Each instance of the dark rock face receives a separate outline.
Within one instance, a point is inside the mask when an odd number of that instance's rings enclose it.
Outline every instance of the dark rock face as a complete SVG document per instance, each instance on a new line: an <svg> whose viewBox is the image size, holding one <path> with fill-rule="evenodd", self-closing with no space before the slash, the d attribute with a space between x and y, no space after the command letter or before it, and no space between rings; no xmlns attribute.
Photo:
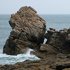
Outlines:
<svg viewBox="0 0 70 70"><path fill-rule="evenodd" d="M54 47L57 51L57 52L66 53L70 53L70 29L64 29L59 31L55 31L57 30L50 28L52 29L48 30L45 36L46 39L47 37L47 41L46 44L48 44Z"/></svg>
<svg viewBox="0 0 70 70"><path fill-rule="evenodd" d="M18 12L12 15L11 16L9 23L12 28L12 30L8 39L6 42L5 46L4 44L3 53L4 53L12 55L22 53L24 52L24 49L28 48L26 47L35 48L33 49L39 48L39 45L43 42L44 38L44 36L46 29L46 24L44 20L39 16L38 17L37 13L33 8L25 6L25 7L20 8L20 9L21 10L17 11Z"/></svg>

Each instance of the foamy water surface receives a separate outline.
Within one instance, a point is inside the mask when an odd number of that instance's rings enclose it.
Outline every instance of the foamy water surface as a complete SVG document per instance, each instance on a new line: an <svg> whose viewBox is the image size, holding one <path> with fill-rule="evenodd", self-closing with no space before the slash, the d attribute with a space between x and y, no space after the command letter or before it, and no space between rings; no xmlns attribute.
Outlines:
<svg viewBox="0 0 70 70"><path fill-rule="evenodd" d="M34 50L30 49L28 49L26 53L24 54L12 55L0 54L0 64L4 65L7 64L14 64L18 62L22 62L28 60L34 61L35 60L39 60L41 59L36 56L32 54L29 53Z"/></svg>

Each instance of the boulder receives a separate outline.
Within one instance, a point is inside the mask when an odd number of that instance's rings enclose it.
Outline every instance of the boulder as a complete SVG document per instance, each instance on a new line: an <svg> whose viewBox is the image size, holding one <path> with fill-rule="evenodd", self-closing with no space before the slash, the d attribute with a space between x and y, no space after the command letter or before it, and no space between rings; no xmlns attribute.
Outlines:
<svg viewBox="0 0 70 70"><path fill-rule="evenodd" d="M28 47L35 49L38 49L39 48L41 43L42 43L44 39L44 35L46 30L46 23L44 19L43 19L39 16L38 16L36 11L31 7L29 7L25 6L25 7L20 8L18 12L17 10L17 13L11 15L11 17L9 21L10 27L11 25L12 30L9 37L6 42L3 49L3 53L5 53L11 55L15 55L20 53L24 53L24 49L26 49Z"/></svg>

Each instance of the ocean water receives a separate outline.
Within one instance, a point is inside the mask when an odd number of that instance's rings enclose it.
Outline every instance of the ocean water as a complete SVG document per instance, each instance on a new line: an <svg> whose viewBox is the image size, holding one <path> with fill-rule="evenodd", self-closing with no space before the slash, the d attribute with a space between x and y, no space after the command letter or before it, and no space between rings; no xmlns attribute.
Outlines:
<svg viewBox="0 0 70 70"><path fill-rule="evenodd" d="M32 51L30 48L26 54L20 54L15 56L5 55L7 54L2 54L3 48L4 45L10 33L11 29L11 28L8 22L10 18L10 15L0 15L0 64L14 64L18 62L21 62L27 60L39 60L39 58L34 55L30 55L30 51ZM46 23L46 29L48 30L50 28L54 28L58 30L65 28L70 28L70 15L41 15L46 21L47 25Z"/></svg>
<svg viewBox="0 0 70 70"><path fill-rule="evenodd" d="M42 16L46 21L47 25L46 23L47 30L50 28L56 28L54 29L58 30L66 28L70 28L70 15L42 15Z"/></svg>
<svg viewBox="0 0 70 70"><path fill-rule="evenodd" d="M11 29L11 28L8 22L10 18L10 15L0 15L0 53L2 53L2 50L5 43L10 33Z"/></svg>

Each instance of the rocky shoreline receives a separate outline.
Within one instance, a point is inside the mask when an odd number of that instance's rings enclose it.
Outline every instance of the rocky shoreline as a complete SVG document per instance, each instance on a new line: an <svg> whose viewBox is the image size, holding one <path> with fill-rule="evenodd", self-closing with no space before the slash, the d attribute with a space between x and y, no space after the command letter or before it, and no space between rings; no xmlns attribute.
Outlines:
<svg viewBox="0 0 70 70"><path fill-rule="evenodd" d="M65 54L61 54L61 53L56 55L56 54L44 54L43 52L42 54L40 53L41 55L40 56L41 56L41 60L38 60L38 61L24 61L24 62L17 63L13 65L0 65L0 70L69 70L70 69L70 55L68 55L67 54L65 55ZM45 57L43 58L43 57ZM42 55L42 56L41 55Z"/></svg>
<svg viewBox="0 0 70 70"><path fill-rule="evenodd" d="M6 42L3 49L3 53L5 53L9 55L16 55L21 53L25 53L28 47L29 48L35 50L30 53L33 54L40 58L40 60L32 61L26 61L14 64L15 65L0 65L0 70L70 70L70 29L66 29L60 30L58 31L52 28L50 28L49 31L48 29L46 34L46 24L45 20L38 15L36 11L36 9L35 11L32 7L27 7L27 6L20 8L20 10L16 12L18 13L16 13L12 15L11 16L9 23L12 29L12 30L9 37ZM46 43L43 43L45 38L46 39L47 39Z"/></svg>

